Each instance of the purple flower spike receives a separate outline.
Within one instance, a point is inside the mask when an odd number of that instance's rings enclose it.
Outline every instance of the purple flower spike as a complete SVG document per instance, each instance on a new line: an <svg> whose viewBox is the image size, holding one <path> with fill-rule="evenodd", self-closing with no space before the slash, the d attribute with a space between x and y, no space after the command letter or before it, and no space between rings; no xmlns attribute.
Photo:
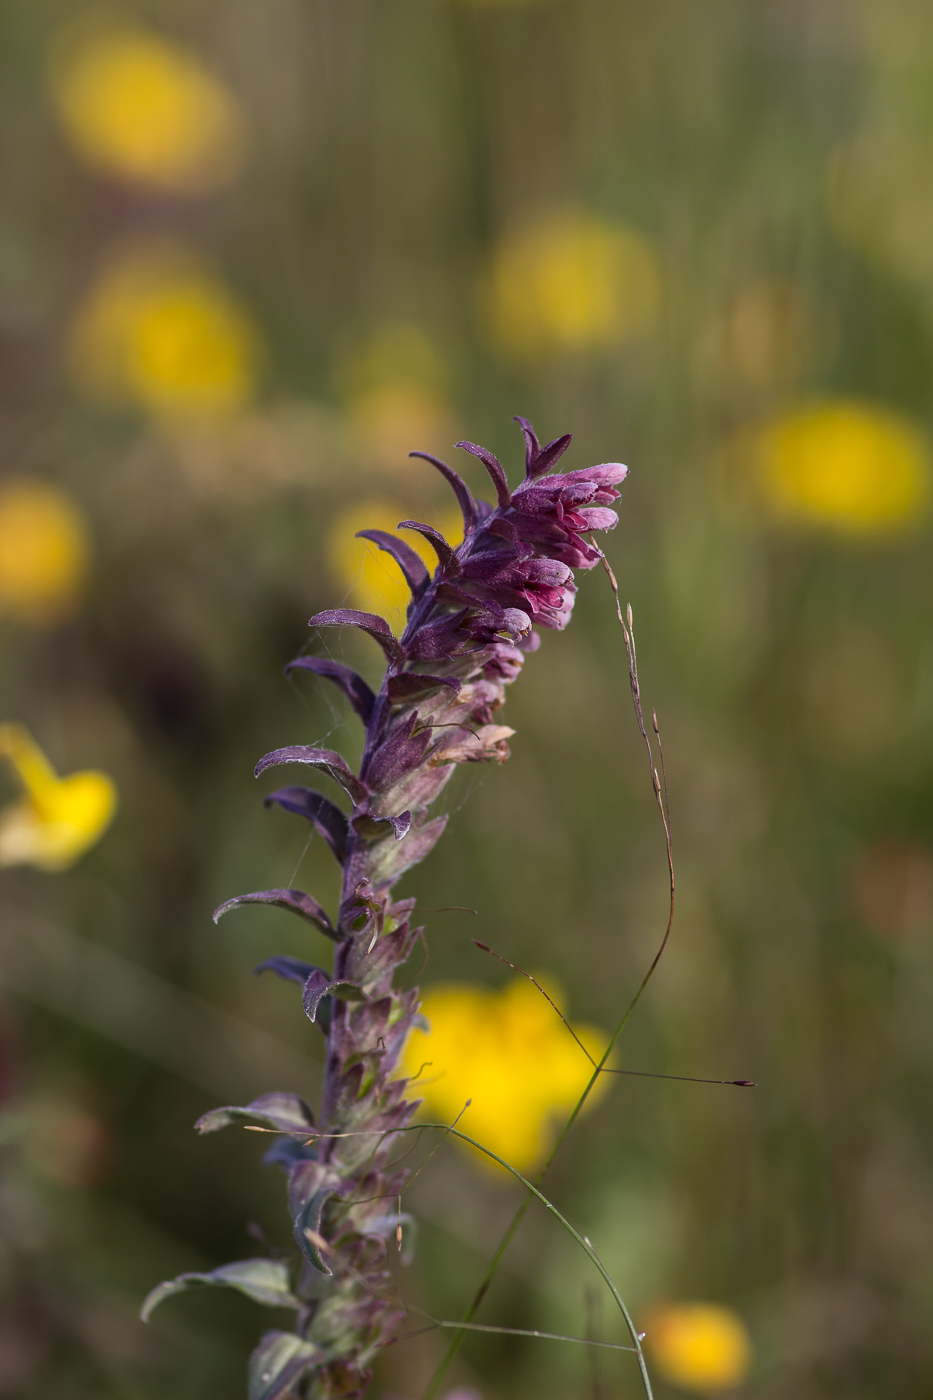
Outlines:
<svg viewBox="0 0 933 1400"><path fill-rule="evenodd" d="M439 556L432 576L409 544L380 529L359 532L396 560L412 592L405 630L396 638L383 618L348 608L318 612L311 627L356 627L381 646L387 665L378 695L351 669L330 659L303 657L291 664L339 685L366 726L358 774L335 751L301 744L277 749L260 760L255 773L289 763L311 767L341 790L347 814L324 795L295 784L272 791L265 801L311 822L342 866L342 887L336 920L303 890L272 889L227 900L214 915L253 903L291 911L337 944L332 972L293 956L268 958L259 966L301 986L305 1014L328 1034L320 1124L296 1095L267 1095L244 1108L221 1108L200 1121L208 1132L246 1116L282 1133L265 1158L288 1172L290 1221L302 1259L292 1275L281 1260L250 1260L203 1275L186 1274L151 1294L148 1307L198 1279L229 1284L259 1300L297 1308L295 1332L268 1332L252 1356L250 1392L270 1400L299 1392L323 1400L359 1400L367 1386L372 1361L405 1319L387 1296L386 1256L403 1219L394 1205L407 1181L408 1169L392 1164L400 1145L393 1133L407 1126L416 1107L397 1072L399 1056L418 1011L418 990L396 988L394 974L424 931L413 927L414 900L395 901L391 891L401 876L430 852L447 823L429 811L459 764L506 761L513 731L498 719L506 691L540 641L536 627L561 630L569 623L576 592L574 570L592 568L601 556L585 536L615 527L614 501L628 469L616 462L560 474L553 469L571 442L568 434L542 446L529 422L519 419L526 447L525 479L511 492L502 466L490 452L468 441L457 445L481 460L495 487L497 505L475 500L461 477L444 462L422 452L453 488L464 518L464 541L455 549L433 527L406 520L398 528L419 531Z"/></svg>

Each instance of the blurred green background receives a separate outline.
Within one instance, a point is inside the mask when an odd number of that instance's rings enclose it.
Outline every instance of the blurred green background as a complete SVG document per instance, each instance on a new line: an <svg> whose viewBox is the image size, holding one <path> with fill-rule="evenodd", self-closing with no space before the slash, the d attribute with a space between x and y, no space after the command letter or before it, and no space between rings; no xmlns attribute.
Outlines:
<svg viewBox="0 0 933 1400"><path fill-rule="evenodd" d="M323 1046L291 987L250 973L271 952L327 951L281 913L244 910L215 928L210 910L234 893L296 883L332 903L337 883L327 855L282 813L264 812L251 766L270 747L319 740L357 756L356 720L312 679L282 678L318 607L400 602L390 571L355 549L353 529L413 515L444 523L451 503L411 447L444 452L462 435L491 446L519 479L518 411L548 437L572 430L571 468L619 458L632 467L608 552L634 610L643 693L662 723L673 819L679 907L669 951L623 1038L621 1062L640 1071L757 1080L755 1090L622 1078L574 1134L549 1176L551 1196L597 1247L638 1317L678 1299L723 1303L749 1328L755 1361L738 1391L751 1397L927 1397L932 1389L933 663L929 526L933 278L933 13L923 1L635 0L161 0L87 11L63 0L14 0L0 11L0 397L0 721L23 723L61 773L103 769L120 792L116 819L79 861L52 871L9 762L3 766L0 895L0 1394L31 1400L206 1400L244 1393L244 1359L271 1317L235 1295L197 1294L138 1324L139 1300L161 1278L289 1243L281 1177L242 1132L197 1140L191 1124L207 1108L281 1086L315 1097ZM431 915L425 980L505 985L506 970L474 950L472 936L558 981L572 1017L612 1028L651 959L668 915L664 846L628 694L622 642L605 577L590 575L567 633L547 635L508 700L514 754L506 769L461 771L448 791L449 833L401 892L480 913ZM411 1193L422 1236L402 1291L437 1317L459 1315L518 1197L446 1146ZM484 1321L622 1339L607 1300L545 1212L531 1212L483 1310ZM630 1358L490 1334L469 1340L449 1381L492 1399L635 1396ZM384 1353L373 1394L415 1399L444 1348L431 1332ZM335 653L377 676L376 648L327 638Z"/></svg>

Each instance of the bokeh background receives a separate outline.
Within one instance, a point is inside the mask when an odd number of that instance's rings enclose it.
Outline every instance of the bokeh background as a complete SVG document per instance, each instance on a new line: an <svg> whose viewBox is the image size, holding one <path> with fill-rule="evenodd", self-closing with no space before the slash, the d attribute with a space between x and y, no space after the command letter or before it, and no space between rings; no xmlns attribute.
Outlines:
<svg viewBox="0 0 933 1400"><path fill-rule="evenodd" d="M31 1400L206 1400L244 1393L244 1359L270 1317L239 1296L207 1292L171 1302L144 1328L138 1302L159 1279L289 1243L280 1176L245 1132L195 1138L198 1114L278 1086L315 1096L323 1046L289 986L250 973L271 952L325 954L282 913L243 910L215 928L210 910L235 892L296 883L332 901L330 857L281 813L263 811L252 763L279 744L320 740L357 755L355 720L313 678L285 681L281 667L308 644L307 616L342 602L401 613L393 566L365 554L353 531L414 515L446 527L452 502L409 448L443 451L464 434L499 451L513 480L521 468L516 411L549 436L574 431L571 467L622 458L632 469L608 551L634 611L643 693L660 717L671 793L679 906L669 950L623 1038L618 1064L659 1073L756 1080L756 1090L618 1078L560 1153L547 1189L598 1249L654 1344L660 1394L729 1388L748 1397L925 1397L931 1392L933 937L933 692L930 411L933 341L933 14L924 0L653 0L156 0L86 10L64 0L15 0L0 11L0 696L0 722L25 726L60 775L101 771L116 785L118 810L105 830L110 787L63 788L30 752L22 729L3 729L0 904L0 1394ZM480 912L430 915L426 983L476 987L478 1044L506 1009L509 971L473 948L473 936L550 978L572 1019L609 1031L648 965L668 915L665 856L606 578L584 577L572 628L546 637L508 700L514 753L507 767L458 773L448 836L403 888L426 906L466 905ZM437 1318L459 1315L518 1197L512 1185L445 1145L411 1191L421 1243L401 1290ZM531 1211L483 1309L484 1321L623 1340L597 1281L551 1219ZM488 1333L469 1340L448 1382L488 1399L635 1396L630 1357ZM446 1340L430 1332L384 1353L374 1394L419 1396ZM725 1308L672 1360L647 1320L688 1301ZM551 1110L545 1061L521 1056L501 1069L544 1122ZM376 676L377 649L334 637L315 641Z"/></svg>

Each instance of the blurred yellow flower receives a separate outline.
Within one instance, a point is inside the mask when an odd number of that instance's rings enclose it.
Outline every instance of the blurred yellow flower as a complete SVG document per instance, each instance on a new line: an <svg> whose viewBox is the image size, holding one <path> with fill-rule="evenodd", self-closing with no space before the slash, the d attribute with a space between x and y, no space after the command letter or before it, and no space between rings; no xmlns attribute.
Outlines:
<svg viewBox="0 0 933 1400"><path fill-rule="evenodd" d="M431 1025L430 1034L416 1029L407 1042L402 1061L403 1072L412 1077L411 1095L423 1098L427 1112L451 1123L472 1099L458 1126L524 1173L539 1164L547 1150L552 1121L570 1113L592 1073L591 1064L540 992L524 978L517 978L500 991L462 983L434 987L424 995L421 1008ZM594 1026L574 1024L574 1030L592 1056L599 1058L607 1038ZM589 1107L607 1090L608 1076L601 1076L588 1100ZM563 1002L559 987L540 978L558 1006ZM484 1156L479 1159L498 1173L502 1170Z"/></svg>
<svg viewBox="0 0 933 1400"><path fill-rule="evenodd" d="M253 326L217 277L184 249L161 244L133 249L116 258L105 270L79 310L68 337L67 357L73 383L88 397L110 404L132 403L156 417L172 419L225 417L246 405L254 392L260 343Z"/></svg>
<svg viewBox="0 0 933 1400"><path fill-rule="evenodd" d="M337 516L330 527L327 548L329 565L336 582L348 592L350 605L385 617L393 631L399 633L404 629L406 611L411 595L399 568L393 559L371 542L355 538L356 532L363 529L379 529L396 533L418 553L432 574L437 564L437 555L422 536L411 530L397 531L396 527L401 520L412 518L412 512L403 505L383 499L365 499ZM425 522L434 525L454 547L463 540L463 521L459 510L445 513L438 521L431 517Z"/></svg>
<svg viewBox="0 0 933 1400"><path fill-rule="evenodd" d="M24 796L0 811L0 867L31 864L48 871L61 871L73 865L101 836L114 815L117 799L115 785L105 773L87 770L60 778L25 729L16 723L0 724L0 755L9 761L24 791Z"/></svg>
<svg viewBox="0 0 933 1400"><path fill-rule="evenodd" d="M55 622L76 607L87 576L90 558L88 532L83 515L69 494L50 484L20 478L0 485L0 611L23 622L40 625Z"/></svg>
<svg viewBox="0 0 933 1400"><path fill-rule="evenodd" d="M51 65L51 90L65 131L73 147L88 164L113 175L178 193L200 193L224 183L239 169L244 147L244 124L238 107L230 91L184 48L139 28L120 27L83 34L77 41L65 35Z"/></svg>
<svg viewBox="0 0 933 1400"><path fill-rule="evenodd" d="M909 526L925 514L929 502L931 482L930 448L924 436L909 420L888 409L853 400L838 400L797 409L774 421L760 433L755 448L758 481L766 504L777 518L822 525L848 535L884 534Z"/></svg>
<svg viewBox="0 0 933 1400"><path fill-rule="evenodd" d="M431 391L418 386L402 383L388 383L357 397L351 405L351 417L361 432L363 449L369 462L377 468L388 468L410 472L412 465L408 455L413 447L438 454L457 436L451 412L441 399Z"/></svg>
<svg viewBox="0 0 933 1400"><path fill-rule="evenodd" d="M504 349L519 357L533 359L549 352L605 349L640 338L657 326L661 304L661 276L658 256L646 237L623 225L609 223L579 210L546 217L505 237L496 252L487 289L493 328Z"/></svg>
<svg viewBox="0 0 933 1400"><path fill-rule="evenodd" d="M377 468L411 470L408 453L414 448L441 453L458 435L442 389L447 376L438 350L420 327L409 322L390 322L376 328L341 361L336 376L338 387L347 403L350 418L360 431L363 451Z"/></svg>
<svg viewBox="0 0 933 1400"><path fill-rule="evenodd" d="M752 1345L746 1328L740 1317L730 1308L704 1303L666 1305L653 1310L645 1321L646 1344L658 1370L669 1381L683 1388L701 1391L717 1391L737 1386L747 1377L752 1359Z"/></svg>

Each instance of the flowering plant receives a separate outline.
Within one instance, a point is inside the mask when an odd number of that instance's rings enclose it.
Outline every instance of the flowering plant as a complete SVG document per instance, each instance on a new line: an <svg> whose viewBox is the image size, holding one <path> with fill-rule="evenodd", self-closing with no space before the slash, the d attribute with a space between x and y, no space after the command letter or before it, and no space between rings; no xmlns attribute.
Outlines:
<svg viewBox="0 0 933 1400"><path fill-rule="evenodd" d="M542 446L528 421L518 418L527 448L525 478L513 492L493 454L467 441L457 445L481 460L495 487L496 504L475 500L461 477L444 462L420 452L450 483L463 514L464 540L455 550L432 526L409 520L399 525L427 538L439 558L433 575L404 540L381 529L360 532L396 560L412 593L406 628L398 638L376 614L344 609L318 612L310 626L360 628L381 646L388 664L377 694L349 667L328 658L301 656L290 667L316 673L339 686L365 725L365 744L358 774L333 750L301 745L280 748L260 759L255 773L286 764L308 765L336 781L350 801L349 815L319 793L302 786L283 787L265 799L308 820L328 844L343 870L339 908L334 921L310 894L292 889L267 890L230 899L214 915L251 902L279 906L312 923L336 944L332 971L289 957L273 957L260 966L300 985L305 1014L326 1031L327 1051L319 1121L304 1100L293 1093L269 1093L245 1107L223 1107L204 1115L197 1127L207 1133L243 1119L279 1135L265 1158L287 1172L289 1211L300 1256L295 1270L282 1260L252 1259L164 1283L148 1297L143 1315L168 1295L198 1282L230 1286L263 1303L295 1309L295 1330L266 1332L252 1358L249 1400L275 1400L297 1392L322 1400L363 1395L375 1354L396 1335L405 1313L388 1290L387 1247L394 1236L403 1252L408 1223L399 1203L408 1173L389 1162L394 1144L418 1107L397 1067L407 1036L419 1020L419 991L394 987L393 973L409 956L422 929L413 927L414 899L392 897L398 879L432 850L447 822L430 811L459 763L506 760L512 730L497 721L506 690L540 640L534 626L561 629L569 622L575 595L574 569L591 569L603 556L584 535L616 526L615 499L627 469L616 462L563 473L554 470L572 440L568 434Z"/></svg>

